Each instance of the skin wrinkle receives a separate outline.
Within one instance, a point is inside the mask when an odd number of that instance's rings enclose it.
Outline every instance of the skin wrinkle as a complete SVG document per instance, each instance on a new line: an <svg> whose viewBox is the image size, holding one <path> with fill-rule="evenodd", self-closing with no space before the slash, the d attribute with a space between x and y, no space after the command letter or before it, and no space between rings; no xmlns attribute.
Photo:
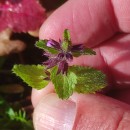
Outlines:
<svg viewBox="0 0 130 130"><path fill-rule="evenodd" d="M130 111L128 112L129 111L125 112L122 114L122 116L119 121L118 126L116 130L127 130L127 127L129 130L130 126ZM129 123L129 127L128 125ZM126 124L126 125L125 126L125 124Z"/></svg>
<svg viewBox="0 0 130 130"><path fill-rule="evenodd" d="M107 58L106 60L105 56L103 56L101 49L101 47L99 47L98 50L99 50L99 54L101 58L104 63L105 67L104 73L107 73L107 79L106 79L109 85L104 89L104 92L107 92L111 89L109 88L113 88L111 87L112 85L115 86L114 80L115 81L114 79L113 81L114 77L107 62Z"/></svg>
<svg viewBox="0 0 130 130"><path fill-rule="evenodd" d="M75 21L74 23L75 19L75 15L76 16L75 12L73 8L74 8L74 4L72 7L72 30L76 29L75 28ZM74 30L73 36L74 35L76 35Z"/></svg>
<svg viewBox="0 0 130 130"><path fill-rule="evenodd" d="M116 33L118 29L118 27L116 25L117 21L116 23L116 17L115 17L113 9L111 3L107 1L102 1L102 4L103 2L105 6L107 2L107 4L109 4L108 8L106 9L105 9L106 14L109 13L113 14L110 16L112 17L107 17L107 15L105 19L105 16L103 20L102 18L104 13L99 14L97 9L97 11L94 12L97 12L96 15L98 18L100 22L104 26L108 29L106 30L109 30L109 34L114 35L113 32L114 32ZM99 33L101 29L101 33L102 32L102 28L101 27L99 28L96 27L94 23L95 23L95 14L91 12L93 12L93 8L95 9L97 5L94 6L94 3L93 5L89 4L90 3L92 2L88 0L87 4L88 3L88 8L90 16L91 16L90 19L92 19L90 23L92 23L93 27L92 25L93 30L92 39L89 39L91 43L92 41L93 43L94 37L97 38L96 34L97 30L96 32L97 29ZM100 12L102 12L104 12L104 10L102 11L101 10L100 8ZM101 39L100 42L106 41L104 40L102 41ZM106 11L109 10L109 12Z"/></svg>
<svg viewBox="0 0 130 130"><path fill-rule="evenodd" d="M90 10L89 2L87 2L88 4L87 3L89 15L90 16L89 20L92 21L89 23L93 23L93 26L94 24L93 21L94 22L92 19L92 14ZM93 33L92 34L93 38L95 33L94 32L94 27L92 30ZM89 40L89 39L88 38L88 40Z"/></svg>
<svg viewBox="0 0 130 130"><path fill-rule="evenodd" d="M130 18L129 13L130 15L130 10L129 5L130 7L130 1L129 0L125 0L125 2L121 0L111 0L112 3L114 7L114 11L117 18L118 24L121 32L129 33L130 31L130 26L129 22L130 20L127 20Z"/></svg>
<svg viewBox="0 0 130 130"><path fill-rule="evenodd" d="M119 120L117 125L117 129L115 130L119 130L120 125L123 119L124 115L125 112L124 112Z"/></svg>
<svg viewBox="0 0 130 130"><path fill-rule="evenodd" d="M91 99L86 99L86 101L82 101L84 100L83 98L78 100L77 107L77 114L74 127L73 130L91 130L89 129L96 130L98 129L103 130L118 130L118 129L117 129L122 119L122 117L124 117L124 111L129 111L129 107L125 106L125 109L122 109L122 106L126 104L119 105L118 102L119 101L114 100L114 101L109 107L109 99L107 102L107 97L104 97L104 99L101 99L101 97L96 95L93 95L93 97L97 96L97 100L92 99L92 96ZM129 117L127 118L129 119L125 118L122 120L126 119L128 123L126 124L128 124L130 120L130 116L127 114L125 117ZM119 130L122 130L124 129L120 129ZM93 103L90 102L94 101L93 102ZM126 129L125 129L124 130L128 130ZM79 110L80 108L80 112ZM95 110L96 108L96 112ZM87 107L88 106L90 107ZM91 114L92 113L94 114Z"/></svg>
<svg viewBox="0 0 130 130"><path fill-rule="evenodd" d="M99 54L101 58L105 65L106 69L107 72L104 73L107 73L107 80L109 83L109 87L108 85L109 89L110 89L112 85L114 86L117 84L113 81L115 81L114 75L112 73L109 65L108 64L106 57L103 55L101 46L97 49L99 49Z"/></svg>
<svg viewBox="0 0 130 130"><path fill-rule="evenodd" d="M111 72L109 71L109 66L107 62L107 60L103 55L101 49L101 47L99 47L98 50L99 50L99 54L102 60L105 65L106 69L107 67L107 72L108 74L108 70L110 73L111 76Z"/></svg>
<svg viewBox="0 0 130 130"><path fill-rule="evenodd" d="M82 31L83 33L86 29L83 24L83 21L86 21L86 18L83 16L81 15L83 15L81 11L79 13L77 10L77 5L74 4L72 7L72 15L70 16L74 17L71 19L73 19L72 24L72 29L74 33L73 34L77 39L81 39L80 38L82 34ZM79 3L82 5L79 5L83 8L86 8L83 10L87 10L89 7L88 8L84 5L87 5L85 0L84 1L83 3ZM77 22L74 21L77 21L78 19L78 26L80 26L80 28L78 28L78 31L76 30L77 26L76 28L77 25ZM91 18L90 14L89 14L91 12L88 11L86 12L90 12L88 13L89 17L90 15L89 19L91 19ZM91 27L91 24L88 25L88 30L90 30L89 27ZM88 39L87 38L86 36L84 40ZM74 44L78 44L76 43L74 42ZM77 32L78 32L79 33L75 33Z"/></svg>
<svg viewBox="0 0 130 130"><path fill-rule="evenodd" d="M86 119L86 122L84 116L83 116L79 119L84 121L80 121L79 124L84 124L84 122L88 124L84 126L85 125L81 125L77 126L76 130L82 130L80 129L85 130L92 130L90 129L97 130L112 130L111 127L110 123L107 127L107 125L104 126L104 122L100 123L99 121L99 124L97 124L98 122L97 123L96 119L92 120L93 121L89 120L87 121ZM82 118L83 118L83 119L82 120ZM93 126L93 124L94 124L94 125Z"/></svg>
<svg viewBox="0 0 130 130"><path fill-rule="evenodd" d="M88 130L92 129L95 130L99 129L102 130L100 129L107 130L108 127L108 130L113 130L110 123L108 123L109 121L105 119L108 117L104 117L104 120L103 117L99 117L95 116L97 117L91 117L93 116L89 117L89 115L87 118L87 114L83 114L79 116L78 115L78 120L76 128L73 130L82 130L80 129L84 130ZM102 121L99 120L102 119ZM86 125L81 125L84 124ZM94 123L94 127L93 125Z"/></svg>
<svg viewBox="0 0 130 130"><path fill-rule="evenodd" d="M130 47L128 43L130 38L130 36L128 35L124 36L126 35L121 36L121 35L117 37L112 41L108 42L107 44L101 47L101 51L104 58L106 58L109 66L110 71L113 76L114 80L115 79L116 86L113 83L113 87L118 87L118 88L122 86L125 86L125 82L129 81L129 71L130 73L128 65L129 64L128 62L130 57L129 56L129 47ZM127 83L126 82L126 87L129 87ZM122 84L116 83L120 81L120 82ZM125 46L122 46L123 45ZM118 86L119 85L121 86Z"/></svg>
<svg viewBox="0 0 130 130"><path fill-rule="evenodd" d="M115 13L114 8L114 4L113 6L112 0L109 0L111 6L111 10L113 13L112 12L113 16L114 19L112 20L115 22L111 22L111 26L112 25L111 27L113 28L113 31L117 28L119 32L119 25L118 20ZM114 23L116 24L113 24Z"/></svg>

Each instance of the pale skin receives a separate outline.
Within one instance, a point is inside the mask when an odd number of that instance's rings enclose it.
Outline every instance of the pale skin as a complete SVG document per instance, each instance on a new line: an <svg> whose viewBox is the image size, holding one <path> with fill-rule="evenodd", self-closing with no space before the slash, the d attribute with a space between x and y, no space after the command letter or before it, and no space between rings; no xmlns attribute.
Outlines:
<svg viewBox="0 0 130 130"><path fill-rule="evenodd" d="M75 94L67 101L63 101L57 98L51 83L43 90L32 90L32 102L35 110L34 111L33 121L36 130L130 130L130 65L130 4L130 0L70 0L55 11L46 21L41 27L39 35L40 39L45 39L51 38L57 40L61 37L64 29L67 28L70 30L73 43L84 43L86 46L94 48L97 54L96 56L82 56L76 59L74 59L73 64L83 65L88 66L88 65L99 69L105 72L108 78L109 90L107 96L104 94ZM73 109L74 111L68 116L64 111L63 113L57 108L64 109L67 111L65 105L67 104L68 109ZM70 123L66 123L64 116L69 120L70 118ZM51 102L51 109L47 104ZM46 111L51 114L50 119ZM66 129L63 124L69 125ZM44 121L47 125L45 127Z"/></svg>

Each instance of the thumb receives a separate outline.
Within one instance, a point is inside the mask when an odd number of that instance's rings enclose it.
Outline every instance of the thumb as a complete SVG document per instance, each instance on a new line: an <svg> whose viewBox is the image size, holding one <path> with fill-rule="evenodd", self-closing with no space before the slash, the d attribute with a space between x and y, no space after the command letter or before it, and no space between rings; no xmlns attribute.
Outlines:
<svg viewBox="0 0 130 130"><path fill-rule="evenodd" d="M80 94L75 94L68 100L62 100L58 98L55 94L49 94L43 98L37 106L34 111L34 119L33 117L34 125L36 130L82 130L99 130L103 129L107 130L114 130L118 129L119 130L124 130L122 129L128 130L130 127L130 106L126 104L124 104L118 101L108 97L96 94L90 94L86 95Z"/></svg>
<svg viewBox="0 0 130 130"><path fill-rule="evenodd" d="M56 94L50 94L46 96L40 101L40 102L37 106L34 111L33 118L33 119L35 130L72 130L76 113L76 105L73 101L67 100L62 100L57 97Z"/></svg>

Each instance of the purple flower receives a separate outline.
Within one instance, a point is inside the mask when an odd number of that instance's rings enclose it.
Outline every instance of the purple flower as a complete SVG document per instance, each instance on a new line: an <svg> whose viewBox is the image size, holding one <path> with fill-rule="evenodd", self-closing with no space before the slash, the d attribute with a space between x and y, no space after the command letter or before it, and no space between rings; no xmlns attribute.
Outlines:
<svg viewBox="0 0 130 130"><path fill-rule="evenodd" d="M59 42L56 41L52 39L48 40L46 39L37 41L35 45L39 48L45 50L44 55L48 57L48 60L42 63L46 66L46 69L49 69L55 66L57 66L58 67L57 74L62 73L62 74L66 74L67 76L67 72L69 67L69 62L73 61L73 57L78 57L82 55L95 55L96 53L96 52L89 48L86 48L82 45L84 44L72 45L69 29L65 29L63 35L63 40L59 40Z"/></svg>
<svg viewBox="0 0 130 130"><path fill-rule="evenodd" d="M52 39L50 39L49 41L48 39L47 46L49 47L56 48L54 49L60 50L61 49L60 44L56 41Z"/></svg>
<svg viewBox="0 0 130 130"><path fill-rule="evenodd" d="M58 51L58 53L56 54L51 54L51 53L47 51L43 54L48 57L48 60L44 62L43 61L43 65L45 65L47 69L51 68L55 66L58 66L58 69L57 74L61 73L63 74L67 74L68 68L68 62L71 62L73 59L73 51L74 53L77 52L81 51L83 50L83 46L82 44L76 45L71 46L70 44L66 44L65 50L63 46L64 42L63 40L63 43L60 39L59 41L60 42L58 42L54 40L51 39L47 41L46 44L47 47L52 48Z"/></svg>

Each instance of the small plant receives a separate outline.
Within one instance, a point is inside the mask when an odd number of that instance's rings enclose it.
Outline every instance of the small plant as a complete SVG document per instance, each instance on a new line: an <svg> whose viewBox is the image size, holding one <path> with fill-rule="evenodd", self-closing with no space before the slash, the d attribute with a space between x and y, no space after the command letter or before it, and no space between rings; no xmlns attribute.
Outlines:
<svg viewBox="0 0 130 130"><path fill-rule="evenodd" d="M41 89L45 87L50 81L53 83L55 91L58 94L59 98L66 99L67 99L72 95L74 91L80 93L96 93L94 92L99 91L102 89L107 85L106 82L106 76L102 72L91 67L87 67L72 65L74 66L69 66L69 63L73 61L73 57L78 57L82 55L96 55L96 52L89 48L85 48L82 44L74 45L72 45L72 43L69 30L65 28L63 35L63 40L59 40L59 42L56 41L52 39L48 40L41 40L37 41L35 45L39 48L44 50L44 55L48 57L48 60L42 63L44 64L40 65L14 65L13 69L12 70L17 76L21 77L23 81L27 83L30 86L37 89Z"/></svg>
<svg viewBox="0 0 130 130"><path fill-rule="evenodd" d="M4 98L0 96L0 125L1 123L0 129L3 130L10 130L14 129L23 130L34 130L33 126L32 121L27 118L26 113L25 111L21 109L17 110L15 110L16 108L7 102Z"/></svg>

